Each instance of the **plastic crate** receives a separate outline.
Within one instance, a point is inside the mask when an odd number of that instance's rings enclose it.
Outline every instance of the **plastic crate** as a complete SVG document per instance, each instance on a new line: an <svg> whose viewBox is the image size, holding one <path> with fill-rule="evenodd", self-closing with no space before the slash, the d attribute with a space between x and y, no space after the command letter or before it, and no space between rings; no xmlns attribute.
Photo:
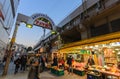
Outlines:
<svg viewBox="0 0 120 79"><path fill-rule="evenodd" d="M85 71L81 71L76 69L73 69L73 73L80 75L80 76L84 76L85 75Z"/></svg>
<svg viewBox="0 0 120 79"><path fill-rule="evenodd" d="M61 70L59 71L52 68L51 69L51 73L56 74L54 75L60 76L64 75L64 70Z"/></svg>
<svg viewBox="0 0 120 79"><path fill-rule="evenodd" d="M56 74L57 72L55 69L51 68L51 73Z"/></svg>
<svg viewBox="0 0 120 79"><path fill-rule="evenodd" d="M64 75L64 70L60 71L57 71L57 74L55 75L60 76Z"/></svg>

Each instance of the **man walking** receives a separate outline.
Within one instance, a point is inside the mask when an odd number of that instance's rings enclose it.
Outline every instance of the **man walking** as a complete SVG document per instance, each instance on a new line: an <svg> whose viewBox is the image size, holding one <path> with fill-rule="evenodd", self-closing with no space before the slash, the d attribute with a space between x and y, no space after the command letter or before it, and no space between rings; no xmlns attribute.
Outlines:
<svg viewBox="0 0 120 79"><path fill-rule="evenodd" d="M19 57L14 61L15 67L14 75L15 74L17 73L20 66L21 60L20 62L20 57Z"/></svg>

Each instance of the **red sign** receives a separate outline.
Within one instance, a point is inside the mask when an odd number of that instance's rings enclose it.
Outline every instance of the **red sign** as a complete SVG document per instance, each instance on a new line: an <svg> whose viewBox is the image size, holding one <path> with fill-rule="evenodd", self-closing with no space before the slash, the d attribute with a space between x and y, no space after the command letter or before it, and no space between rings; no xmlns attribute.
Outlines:
<svg viewBox="0 0 120 79"><path fill-rule="evenodd" d="M34 25L40 26L44 28L51 29L51 25L49 23L42 21L38 19L34 21Z"/></svg>

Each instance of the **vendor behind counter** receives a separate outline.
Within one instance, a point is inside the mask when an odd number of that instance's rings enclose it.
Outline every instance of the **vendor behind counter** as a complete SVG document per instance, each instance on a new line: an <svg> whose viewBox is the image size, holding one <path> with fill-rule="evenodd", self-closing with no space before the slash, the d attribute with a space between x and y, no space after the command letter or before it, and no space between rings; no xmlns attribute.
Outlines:
<svg viewBox="0 0 120 79"><path fill-rule="evenodd" d="M91 55L90 54L87 64L91 66L91 65L95 65L94 59L93 59Z"/></svg>

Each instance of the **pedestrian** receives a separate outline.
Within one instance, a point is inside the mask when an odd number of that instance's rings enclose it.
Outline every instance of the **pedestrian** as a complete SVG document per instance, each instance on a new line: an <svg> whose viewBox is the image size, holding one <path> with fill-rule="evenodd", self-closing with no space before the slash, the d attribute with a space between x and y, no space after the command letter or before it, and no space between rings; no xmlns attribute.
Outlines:
<svg viewBox="0 0 120 79"><path fill-rule="evenodd" d="M29 57L27 57L26 69L29 70L30 66L30 64L31 58Z"/></svg>
<svg viewBox="0 0 120 79"><path fill-rule="evenodd" d="M60 60L60 68L64 69L65 65L65 61L63 56Z"/></svg>
<svg viewBox="0 0 120 79"><path fill-rule="evenodd" d="M87 64L91 66L94 65L95 65L95 63L91 55L90 54Z"/></svg>
<svg viewBox="0 0 120 79"><path fill-rule="evenodd" d="M45 56L40 56L40 60L41 72L43 72L46 68L47 62L45 61L47 61Z"/></svg>
<svg viewBox="0 0 120 79"><path fill-rule="evenodd" d="M32 65L35 69L34 70L35 75L34 73L34 79L39 79L38 74L39 76L39 63L40 65L39 61L39 57L36 56L34 59L34 63L32 63Z"/></svg>
<svg viewBox="0 0 120 79"><path fill-rule="evenodd" d="M57 56L54 56L53 61L53 66L58 66L58 60Z"/></svg>
<svg viewBox="0 0 120 79"><path fill-rule="evenodd" d="M7 59L7 55L5 55L3 59L3 64L4 66Z"/></svg>
<svg viewBox="0 0 120 79"><path fill-rule="evenodd" d="M73 61L73 57L70 55L71 56L67 58L68 70L68 74L70 74L70 72L73 72L72 61Z"/></svg>
<svg viewBox="0 0 120 79"><path fill-rule="evenodd" d="M14 73L15 75L18 71L20 66L21 61L19 56L14 62L15 66L15 69Z"/></svg>
<svg viewBox="0 0 120 79"><path fill-rule="evenodd" d="M27 58L24 54L21 58L21 66L20 70L23 71L27 70L26 69Z"/></svg>
<svg viewBox="0 0 120 79"><path fill-rule="evenodd" d="M12 54L11 58L11 62L15 61L14 60L14 56Z"/></svg>

